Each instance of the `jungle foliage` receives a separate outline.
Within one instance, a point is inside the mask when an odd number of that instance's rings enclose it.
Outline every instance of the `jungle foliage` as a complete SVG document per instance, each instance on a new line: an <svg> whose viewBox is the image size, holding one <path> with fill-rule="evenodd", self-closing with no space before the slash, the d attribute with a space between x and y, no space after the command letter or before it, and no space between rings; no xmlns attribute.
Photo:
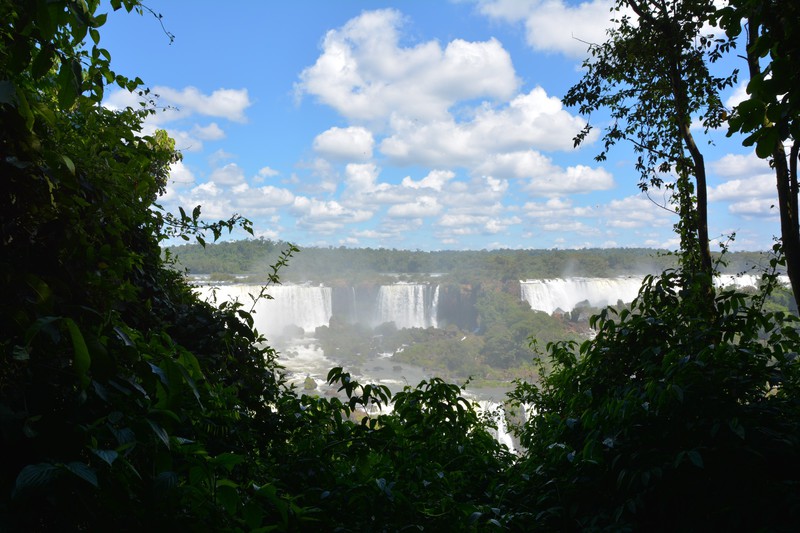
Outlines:
<svg viewBox="0 0 800 533"><path fill-rule="evenodd" d="M764 307L782 260L778 246L760 292L750 297L725 290L714 294L710 311L706 286L686 264L649 279L631 308L603 311L593 320L598 336L592 341L551 343L547 348L554 367L537 383L520 381L511 398L532 415L517 428L525 450L513 457L492 435L489 418L480 415L459 387L436 377L393 394L384 386L358 383L339 367L327 375L340 394L328 397L300 394L287 387L274 351L252 327L254 317L238 304L212 306L197 299L179 272L162 255L160 246L167 238L214 239L247 221L237 218L204 224L199 207L172 217L154 205L172 163L180 157L166 134L143 135L140 127L150 107L112 111L100 106L105 85L114 84L148 95L141 82L112 72L109 52L100 47L100 0L0 0L0 176L0 272L6 305L0 306L0 447L0 529L11 531L186 530L190 531L601 530L792 530L800 516L800 421L797 317ZM262 275L274 283L296 249L288 247ZM110 0L110 8L150 14L137 0ZM486 301L486 317L511 303ZM527 326L494 322L521 335Z"/></svg>

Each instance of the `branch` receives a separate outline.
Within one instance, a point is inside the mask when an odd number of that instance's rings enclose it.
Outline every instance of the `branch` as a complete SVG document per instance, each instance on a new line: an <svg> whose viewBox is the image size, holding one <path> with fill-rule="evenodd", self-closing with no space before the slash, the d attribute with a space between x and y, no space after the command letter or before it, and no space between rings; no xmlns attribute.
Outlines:
<svg viewBox="0 0 800 533"><path fill-rule="evenodd" d="M674 214L678 215L679 213L675 210L669 208L664 205L662 205L657 202L650 197L649 190L644 190L645 194L650 201L655 205L664 210L672 214Z"/></svg>

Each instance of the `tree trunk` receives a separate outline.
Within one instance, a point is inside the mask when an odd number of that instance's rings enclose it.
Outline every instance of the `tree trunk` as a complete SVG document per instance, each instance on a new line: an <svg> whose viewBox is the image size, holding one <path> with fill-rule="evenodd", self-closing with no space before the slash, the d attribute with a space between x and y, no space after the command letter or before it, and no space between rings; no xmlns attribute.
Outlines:
<svg viewBox="0 0 800 533"><path fill-rule="evenodd" d="M782 141L777 140L773 152L773 164L775 172L778 195L778 202L781 225L781 244L787 267L787 271L796 305L800 307L800 232L798 216L798 196L797 163L799 146L798 140L794 140L790 149L788 165L785 147ZM751 80L762 74L758 56L753 51L752 45L758 38L759 26L751 23L748 27L747 63Z"/></svg>
<svg viewBox="0 0 800 533"><path fill-rule="evenodd" d="M773 159L776 176L781 227L781 242L791 286L796 303L800 306L800 230L798 216L797 168L798 146L796 140L790 151L788 166L785 147L779 142L773 154Z"/></svg>

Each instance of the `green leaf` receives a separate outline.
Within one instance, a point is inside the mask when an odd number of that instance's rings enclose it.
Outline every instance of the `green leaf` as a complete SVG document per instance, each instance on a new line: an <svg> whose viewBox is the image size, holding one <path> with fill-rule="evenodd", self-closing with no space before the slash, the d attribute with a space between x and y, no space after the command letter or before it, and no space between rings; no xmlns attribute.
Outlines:
<svg viewBox="0 0 800 533"><path fill-rule="evenodd" d="M119 455L117 451L113 450L104 450L93 448L92 447L91 451L102 460L108 464L108 465L112 465Z"/></svg>
<svg viewBox="0 0 800 533"><path fill-rule="evenodd" d="M695 450L687 451L687 455L692 463L694 465L699 468L704 468L703 460L701 454Z"/></svg>
<svg viewBox="0 0 800 533"><path fill-rule="evenodd" d="M59 468L55 465L48 463L40 463L35 465L27 465L21 470L17 477L13 491L12 498L16 496L21 492L30 489L37 489L48 485L59 473Z"/></svg>
<svg viewBox="0 0 800 533"><path fill-rule="evenodd" d="M59 86L58 95L59 106L63 109L69 109L73 104L77 98L78 92L78 85L75 78L75 74L73 70L71 61L63 61L58 73L57 80Z"/></svg>
<svg viewBox="0 0 800 533"><path fill-rule="evenodd" d="M62 155L62 159L67 167L70 173L74 176L76 172L76 168L73 161L66 155Z"/></svg>
<svg viewBox="0 0 800 533"><path fill-rule="evenodd" d="M15 345L12 351L13 355L13 359L19 361L26 361L30 359L30 355L27 348L23 346Z"/></svg>
<svg viewBox="0 0 800 533"><path fill-rule="evenodd" d="M175 472L171 471L165 471L159 473L154 480L154 484L157 489L164 490L169 490L177 487L178 483L178 476Z"/></svg>
<svg viewBox="0 0 800 533"><path fill-rule="evenodd" d="M65 465L66 469L72 473L96 487L98 487L98 481L96 473L89 465L79 462L71 462Z"/></svg>
<svg viewBox="0 0 800 533"><path fill-rule="evenodd" d="M146 420L152 429L155 434L169 450L170 447L169 436L165 430L157 423L151 419L147 418Z"/></svg>
<svg viewBox="0 0 800 533"><path fill-rule="evenodd" d="M222 453L211 460L212 464L223 467L230 472L236 465L240 464L245 461L244 457L240 455L231 453Z"/></svg>
<svg viewBox="0 0 800 533"><path fill-rule="evenodd" d="M71 318L65 318L72 342L74 354L74 367L82 388L87 387L90 381L88 373L91 363L91 358L83 336L76 323Z"/></svg>
<svg viewBox="0 0 800 533"><path fill-rule="evenodd" d="M43 76L48 73L53 65L54 53L53 49L49 46L46 46L39 51L31 65L31 72L35 80Z"/></svg>

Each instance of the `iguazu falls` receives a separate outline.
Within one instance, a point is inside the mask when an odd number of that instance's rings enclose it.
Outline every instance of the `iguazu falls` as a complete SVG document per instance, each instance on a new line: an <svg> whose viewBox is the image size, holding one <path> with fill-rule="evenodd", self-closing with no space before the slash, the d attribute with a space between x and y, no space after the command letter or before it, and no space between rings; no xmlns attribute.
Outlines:
<svg viewBox="0 0 800 533"><path fill-rule="evenodd" d="M607 305L621 310L635 299L648 272L666 260L647 250L625 250L570 252L422 252L307 249L285 267L283 283L262 286L256 269L235 270L239 256L253 256L253 250L261 250L263 264L278 247L277 243L254 241L248 244L223 243L199 256L197 247L183 247L176 250L202 298L219 304L234 301L253 312L255 329L279 350L279 359L293 384L325 392L327 371L340 365L362 380L388 385L393 391L430 376L440 376L457 383L470 380L469 390L477 399L499 401L515 379L537 375L536 360L549 342L590 339L594 333L588 319ZM760 259L754 255L740 254L734 256L731 270L716 277L715 285L754 291L761 279L754 266ZM217 256L226 257L226 265L215 260ZM388 266L395 272L380 272ZM266 296L253 300L263 290ZM552 275L569 271L571 275Z"/></svg>

